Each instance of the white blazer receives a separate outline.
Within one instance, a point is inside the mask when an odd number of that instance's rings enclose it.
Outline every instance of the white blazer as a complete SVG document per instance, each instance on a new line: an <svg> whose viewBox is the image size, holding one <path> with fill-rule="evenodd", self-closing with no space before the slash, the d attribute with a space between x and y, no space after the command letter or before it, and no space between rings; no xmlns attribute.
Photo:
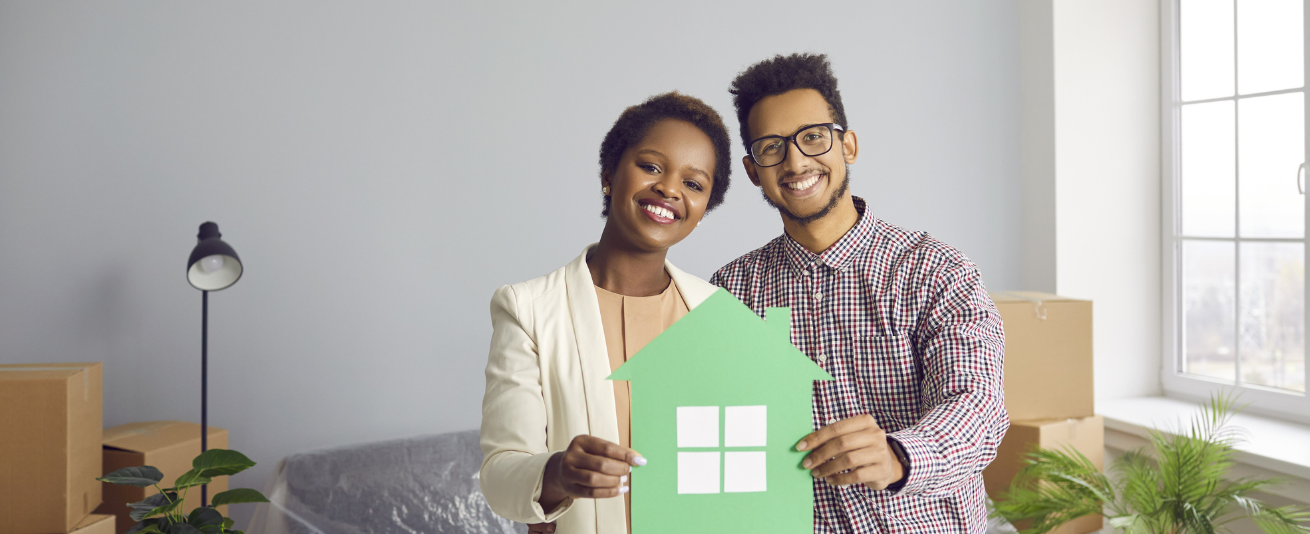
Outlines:
<svg viewBox="0 0 1310 534"><path fill-rule="evenodd" d="M593 244L571 263L543 277L497 289L490 304L493 333L487 366L480 443L484 458L480 471L481 490L492 510L502 517L526 524L555 521L558 534L615 534L627 531L623 498L566 500L547 516L538 502L544 468L552 453L566 449L576 435L587 434L616 443L619 439L613 384L605 379L611 371L595 287L585 259ZM685 273L666 261L665 267L690 309L700 304L718 288L699 278Z"/></svg>

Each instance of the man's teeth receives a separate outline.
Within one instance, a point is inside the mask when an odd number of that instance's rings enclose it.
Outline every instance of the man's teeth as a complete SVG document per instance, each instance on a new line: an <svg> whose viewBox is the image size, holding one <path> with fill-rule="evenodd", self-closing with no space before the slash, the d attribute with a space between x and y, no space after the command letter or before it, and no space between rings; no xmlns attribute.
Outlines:
<svg viewBox="0 0 1310 534"><path fill-rule="evenodd" d="M662 207L651 204L646 204L642 207L651 213L664 218L675 219L675 217L672 211Z"/></svg>
<svg viewBox="0 0 1310 534"><path fill-rule="evenodd" d="M821 175L816 175L812 177L803 181L785 184L788 187L794 190L802 190L807 189L815 184L819 179Z"/></svg>

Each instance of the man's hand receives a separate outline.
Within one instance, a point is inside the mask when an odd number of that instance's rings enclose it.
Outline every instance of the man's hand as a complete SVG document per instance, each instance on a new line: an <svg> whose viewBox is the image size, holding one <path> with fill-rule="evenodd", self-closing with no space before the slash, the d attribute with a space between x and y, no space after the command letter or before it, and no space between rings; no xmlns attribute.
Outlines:
<svg viewBox="0 0 1310 534"><path fill-rule="evenodd" d="M804 437L796 446L799 451L813 450L806 457L802 465L812 470L812 476L825 479L829 484L840 486L861 483L875 490L882 490L903 478L905 470L891 449L886 434L877 424L872 416L864 414L838 421Z"/></svg>
<svg viewBox="0 0 1310 534"><path fill-rule="evenodd" d="M587 435L579 435L574 438L566 450L554 454L547 463L543 477L542 492L538 502L544 510L551 511L567 497L580 498L608 498L620 496L628 491L627 481L631 466L645 465L646 460L635 451L605 440Z"/></svg>

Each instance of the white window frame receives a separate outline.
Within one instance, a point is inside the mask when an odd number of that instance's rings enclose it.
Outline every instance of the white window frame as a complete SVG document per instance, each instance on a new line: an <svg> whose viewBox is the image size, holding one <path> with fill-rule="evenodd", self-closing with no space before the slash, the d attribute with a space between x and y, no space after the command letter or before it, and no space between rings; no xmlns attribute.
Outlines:
<svg viewBox="0 0 1310 534"><path fill-rule="evenodd" d="M1245 412L1266 415L1310 425L1310 391L1304 394L1251 385L1237 385L1230 382L1182 373L1182 336L1180 292L1181 274L1180 254L1181 216L1179 192L1180 150L1179 140L1181 108L1179 69L1180 62L1179 0L1160 0L1161 40L1161 87L1162 263L1162 386L1167 396L1196 401L1204 400L1220 390L1238 393ZM1310 4L1303 7L1303 43L1310 43ZM1310 283L1306 283L1306 332L1310 337ZM1305 237L1310 238L1310 195L1305 195L1307 225ZM1305 45L1305 73L1310 79L1310 45ZM1306 240L1306 265L1310 268L1310 240ZM1310 361L1305 367L1307 389L1310 390ZM1310 130L1310 105L1305 105L1306 125ZM1310 135L1306 135L1307 152L1310 156ZM1310 94L1309 88L1302 95Z"/></svg>

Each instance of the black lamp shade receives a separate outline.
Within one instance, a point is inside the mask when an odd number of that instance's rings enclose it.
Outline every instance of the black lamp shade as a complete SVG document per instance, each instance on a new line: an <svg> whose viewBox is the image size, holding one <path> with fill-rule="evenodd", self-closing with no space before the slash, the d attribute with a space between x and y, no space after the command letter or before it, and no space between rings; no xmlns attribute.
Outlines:
<svg viewBox="0 0 1310 534"><path fill-rule="evenodd" d="M233 285L241 276L243 271L241 261L232 247L221 240L217 224L213 222L205 222L199 228L198 243L191 253L188 261L187 278L190 284L195 288L206 291L218 291Z"/></svg>

